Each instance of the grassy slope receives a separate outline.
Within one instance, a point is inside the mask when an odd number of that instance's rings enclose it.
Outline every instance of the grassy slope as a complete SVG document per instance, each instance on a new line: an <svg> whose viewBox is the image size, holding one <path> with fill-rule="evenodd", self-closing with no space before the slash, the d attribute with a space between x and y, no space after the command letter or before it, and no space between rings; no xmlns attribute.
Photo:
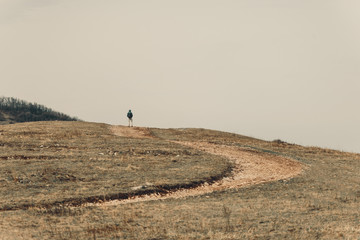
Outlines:
<svg viewBox="0 0 360 240"><path fill-rule="evenodd" d="M207 141L235 146L248 146L274 154L289 156L305 163L308 167L303 174L289 181L280 181L262 184L240 189L236 189L183 199L173 199L115 206L78 208L54 207L42 210L34 209L0 212L0 234L3 228L15 236L18 229L25 237L63 239L71 238L88 239L210 239L280 239L284 238L295 239L356 239L360 237L360 155L324 149L263 141L232 134L200 129L167 130L159 129L152 129L153 134L162 139L193 141ZM105 138L107 142L95 149L93 156L97 156L99 149L108 149L112 142ZM64 144L71 145L76 141L77 137L67 140ZM137 140L141 149L146 146L145 140ZM105 133L105 125L97 136ZM169 146L168 151L175 151L174 146ZM90 127L84 125L83 133ZM84 148L90 143L82 143ZM20 140L13 141L19 145ZM29 149L35 146L30 144ZM164 160L172 157L166 156ZM183 170L179 168L175 172Z"/></svg>
<svg viewBox="0 0 360 240"><path fill-rule="evenodd" d="M230 165L221 158L183 147L179 145L160 140L148 139L129 139L112 135L107 125L78 122L42 122L40 123L30 123L2 126L0 130L0 170L0 210L23 209L33 206L47 206L59 203L68 203L79 204L83 202L94 202L105 199L126 198L130 195L141 194L154 191L159 192L172 188L191 186L213 179L220 178L230 171Z"/></svg>

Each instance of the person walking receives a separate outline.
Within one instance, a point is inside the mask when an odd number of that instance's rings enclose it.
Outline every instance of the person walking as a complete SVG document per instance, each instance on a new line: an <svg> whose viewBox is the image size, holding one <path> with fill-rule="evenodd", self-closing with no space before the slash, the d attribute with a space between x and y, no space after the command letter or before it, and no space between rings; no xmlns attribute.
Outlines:
<svg viewBox="0 0 360 240"><path fill-rule="evenodd" d="M129 112L128 111L127 116L129 120L129 125L127 126L132 127L133 127L133 118L132 120L133 116L133 114L130 109Z"/></svg>

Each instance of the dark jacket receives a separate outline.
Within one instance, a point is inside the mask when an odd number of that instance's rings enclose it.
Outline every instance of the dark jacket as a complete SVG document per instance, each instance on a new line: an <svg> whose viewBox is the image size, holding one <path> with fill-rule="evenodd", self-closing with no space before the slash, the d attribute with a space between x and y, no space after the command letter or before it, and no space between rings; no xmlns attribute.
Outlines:
<svg viewBox="0 0 360 240"><path fill-rule="evenodd" d="M133 114L130 110L127 114L127 116L130 120L131 118L132 120Z"/></svg>

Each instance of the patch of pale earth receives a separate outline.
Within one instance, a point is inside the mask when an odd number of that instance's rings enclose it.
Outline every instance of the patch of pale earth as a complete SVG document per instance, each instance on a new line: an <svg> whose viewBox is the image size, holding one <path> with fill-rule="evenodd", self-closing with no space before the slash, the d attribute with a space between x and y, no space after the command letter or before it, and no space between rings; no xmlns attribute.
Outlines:
<svg viewBox="0 0 360 240"><path fill-rule="evenodd" d="M153 194L141 196L123 200L115 200L99 204L104 205L115 205L147 201L168 199L171 198L182 198L210 193L214 191L218 191L235 188L239 188L251 185L291 178L301 173L303 168L302 164L294 160L287 158L259 152L257 152L249 148L242 148L230 146L213 144L206 142L176 142L176 143L216 155L228 158L234 165L232 176L224 178L211 184L206 183L195 188L189 189L184 189L164 194ZM131 137L145 135L145 133L141 134L142 128L138 128L131 132L120 129L113 130L114 134L127 132Z"/></svg>
<svg viewBox="0 0 360 240"><path fill-rule="evenodd" d="M136 138L153 138L148 128L139 127L135 127L117 126L111 126L110 129L114 135L125 137Z"/></svg>

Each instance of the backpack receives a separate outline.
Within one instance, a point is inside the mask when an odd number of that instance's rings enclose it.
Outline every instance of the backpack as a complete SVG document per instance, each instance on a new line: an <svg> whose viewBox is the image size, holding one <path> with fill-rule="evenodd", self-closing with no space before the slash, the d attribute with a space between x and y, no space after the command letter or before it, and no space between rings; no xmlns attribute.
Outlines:
<svg viewBox="0 0 360 240"><path fill-rule="evenodd" d="M132 112L128 112L127 115L127 117L131 119L133 116Z"/></svg>

